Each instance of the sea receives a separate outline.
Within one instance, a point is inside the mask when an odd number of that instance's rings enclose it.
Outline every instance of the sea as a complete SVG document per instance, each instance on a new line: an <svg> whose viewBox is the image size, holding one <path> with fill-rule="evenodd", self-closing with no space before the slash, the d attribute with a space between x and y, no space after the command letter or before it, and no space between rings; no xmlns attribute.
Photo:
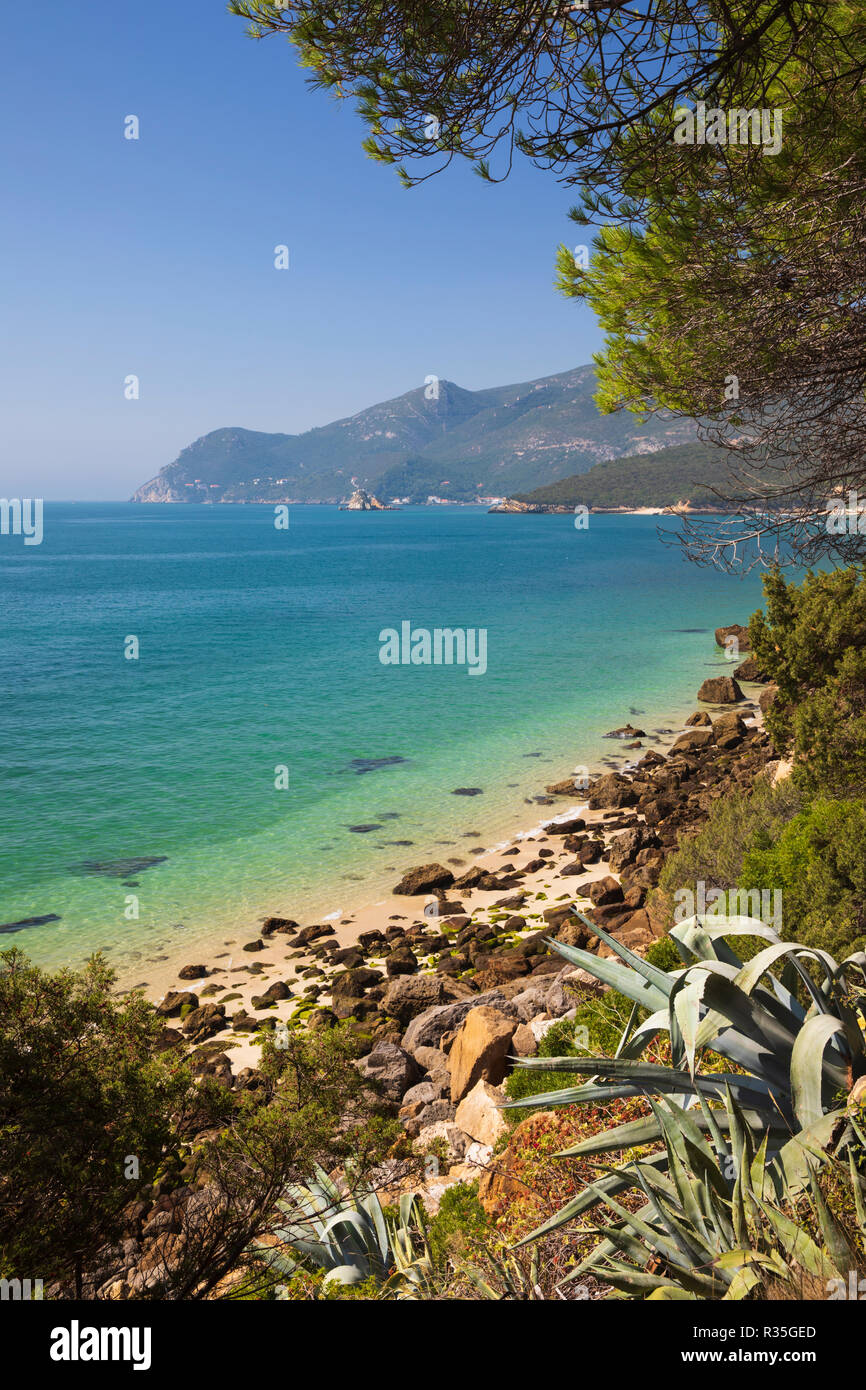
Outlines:
<svg viewBox="0 0 866 1390"><path fill-rule="evenodd" d="M409 867L430 861L471 863L472 850L539 823L545 785L579 770L622 762L622 743L604 735L628 723L646 731L645 746L685 720L703 678L732 669L712 634L722 624L745 621L761 602L760 578L697 568L658 537L659 518L645 515L572 516L490 514L483 507L432 506L356 513L323 506L271 506L45 503L42 544L0 534L0 949L19 948L44 967L77 966L99 949L124 977L181 951L194 959L239 926L253 929L269 914L311 923L377 900Z"/></svg>

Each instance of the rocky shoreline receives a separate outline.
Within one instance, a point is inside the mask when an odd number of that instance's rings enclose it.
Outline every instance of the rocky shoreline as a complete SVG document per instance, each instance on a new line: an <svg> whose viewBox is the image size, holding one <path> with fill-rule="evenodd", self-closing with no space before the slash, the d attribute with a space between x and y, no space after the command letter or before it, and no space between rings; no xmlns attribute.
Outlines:
<svg viewBox="0 0 866 1390"><path fill-rule="evenodd" d="M419 1182L419 1167L396 1164L393 1179L422 1191L433 1210L445 1186L481 1175L482 1197L496 1180L492 1149L504 1131L501 1086L516 1057L531 1056L553 1022L573 1015L579 996L599 987L593 977L568 965L547 945L551 938L604 956L611 953L571 912L573 906L630 948L643 953L667 928L648 900L668 854L705 819L716 798L750 785L773 757L761 716L774 691L765 686L757 704L746 697L737 681L761 679L749 657L729 676L712 678L700 687L698 708L666 753L644 748L645 732L628 724L610 733L638 756L621 770L600 772L584 792L570 777L548 786L542 799L554 808L549 820L495 852L486 851L462 874L435 862L410 869L365 925L351 920L304 925L282 916L265 919L258 934L208 963L189 964L156 1006L165 1023L162 1045L190 1052L192 1068L234 1090L257 1089L258 1040L263 1031L285 1036L290 1028L328 1029L340 1021L358 1036L359 1066L390 1104L419 1156L435 1151L437 1173ZM745 628L717 629L718 645L735 636L746 650ZM142 1239L146 1240L148 1212L142 1212Z"/></svg>

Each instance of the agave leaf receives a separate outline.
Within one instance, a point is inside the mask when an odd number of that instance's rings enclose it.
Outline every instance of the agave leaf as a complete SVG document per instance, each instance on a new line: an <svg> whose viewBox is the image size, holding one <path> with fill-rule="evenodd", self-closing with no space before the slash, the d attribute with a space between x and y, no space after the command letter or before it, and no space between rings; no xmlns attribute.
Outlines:
<svg viewBox="0 0 866 1390"><path fill-rule="evenodd" d="M695 1048L703 991L703 980L684 977L677 981L672 991L670 1002L673 1006L673 1014L677 1021L690 1074L693 1078L695 1071Z"/></svg>
<svg viewBox="0 0 866 1390"><path fill-rule="evenodd" d="M628 965L641 977L657 989L665 998L669 994L671 985L671 975L652 964L612 936L577 909L572 907L573 913L593 934L597 936L624 962Z"/></svg>
<svg viewBox="0 0 866 1390"><path fill-rule="evenodd" d="M796 1263L807 1272L819 1278L826 1279L836 1277L837 1272L831 1263L803 1228L799 1226L771 1203L756 1198L757 1204L776 1233L790 1260Z"/></svg>
<svg viewBox="0 0 866 1390"><path fill-rule="evenodd" d="M791 1082L795 1114L804 1129L816 1123L825 1111L824 1099L830 1086L843 1087L847 1081L847 1070L844 1065L825 1058L826 1045L834 1034L844 1034L843 1025L830 1014L820 1014L808 1019L799 1032L792 1050L791 1067Z"/></svg>
<svg viewBox="0 0 866 1390"><path fill-rule="evenodd" d="M828 1255L840 1277L846 1277L847 1271L856 1266L856 1261L842 1230L828 1208L815 1173L811 1172L810 1177L811 1196L817 1213Z"/></svg>
<svg viewBox="0 0 866 1390"><path fill-rule="evenodd" d="M666 1005L669 989L669 977L652 967L648 967L651 974L634 970L615 959L598 957L593 954L551 939L546 943L572 964L587 971L602 982L616 989L634 1002L653 1011ZM660 976L667 986L662 990L655 976ZM601 933L601 928L593 928L597 933Z"/></svg>

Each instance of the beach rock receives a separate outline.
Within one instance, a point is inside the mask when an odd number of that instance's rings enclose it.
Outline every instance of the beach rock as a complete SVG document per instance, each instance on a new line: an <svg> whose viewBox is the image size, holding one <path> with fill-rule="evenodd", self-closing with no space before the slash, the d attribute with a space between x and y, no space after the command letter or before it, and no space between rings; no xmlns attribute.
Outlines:
<svg viewBox="0 0 866 1390"><path fill-rule="evenodd" d="M241 1008L231 1018L230 1023L233 1031L238 1032L248 1032L255 1031L259 1026L257 1020L251 1015Z"/></svg>
<svg viewBox="0 0 866 1390"><path fill-rule="evenodd" d="M387 975L393 977L412 974L418 970L418 959L410 947L406 945L395 948L385 959L385 964ZM445 947L450 945L446 937Z"/></svg>
<svg viewBox="0 0 866 1390"><path fill-rule="evenodd" d="M537 1053L537 1040L530 1026L526 1023L521 1023L516 1029L512 1038L511 1048L517 1057L531 1057Z"/></svg>
<svg viewBox="0 0 866 1390"><path fill-rule="evenodd" d="M368 989L383 980L382 972L363 966L348 970L334 977L330 986L333 999L349 997L362 998Z"/></svg>
<svg viewBox="0 0 866 1390"><path fill-rule="evenodd" d="M546 823L543 828L549 835L569 835L586 830L586 822L584 818L577 816L558 821ZM539 857L549 857L552 851L539 851Z"/></svg>
<svg viewBox="0 0 866 1390"><path fill-rule="evenodd" d="M261 995L251 997L251 1007L257 1011L270 1007L274 1004L292 997L292 992L284 981L276 981Z"/></svg>
<svg viewBox="0 0 866 1390"><path fill-rule="evenodd" d="M549 926L550 934L558 936L559 929L566 921L575 920L572 910L575 904L571 901L543 910L543 919Z"/></svg>
<svg viewBox="0 0 866 1390"><path fill-rule="evenodd" d="M631 784L618 773L610 773L600 778L592 784L589 790L589 805L591 809L618 809L636 804L638 796Z"/></svg>
<svg viewBox="0 0 866 1390"><path fill-rule="evenodd" d="M688 717L685 722L686 727L708 727L712 724L709 714L705 711L697 711ZM644 758L643 762L644 764L648 761Z"/></svg>
<svg viewBox="0 0 866 1390"><path fill-rule="evenodd" d="M537 872L545 866L545 860L540 857L529 860L522 871L526 874L533 874ZM524 898L526 895L517 895ZM498 906L504 904L496 904Z"/></svg>
<svg viewBox="0 0 866 1390"><path fill-rule="evenodd" d="M421 1070L413 1057L398 1045L392 1042L381 1041L376 1043L372 1052L359 1063L359 1069L366 1078L377 1082L386 1098L393 1101L400 1101L403 1096L421 1077Z"/></svg>
<svg viewBox="0 0 866 1390"><path fill-rule="evenodd" d="M743 693L737 682L731 677L726 676L710 677L702 683L697 695L698 699L708 703L721 704L736 703L743 699Z"/></svg>
<svg viewBox="0 0 866 1390"><path fill-rule="evenodd" d="M182 1008L189 1005L196 1009L199 1004L198 996L190 991L168 991L160 1004L156 1005L156 1013L162 1017L169 1017L179 1015Z"/></svg>
<svg viewBox="0 0 866 1390"><path fill-rule="evenodd" d="M187 1037L195 1042L203 1042L226 1027L225 1006L221 1004L208 1003L192 1010L183 1021L182 1030Z"/></svg>
<svg viewBox="0 0 866 1390"><path fill-rule="evenodd" d="M265 919L261 928L261 935L267 937L275 933L286 934L290 934L300 929L299 925L296 921L275 916Z"/></svg>
<svg viewBox="0 0 866 1390"><path fill-rule="evenodd" d="M264 943L259 937L251 942L246 943L242 946L242 950L247 953L255 953L264 950Z"/></svg>
<svg viewBox="0 0 866 1390"><path fill-rule="evenodd" d="M682 751L700 749L712 746L716 740L715 734L712 727L695 727L680 735L673 744L673 750Z"/></svg>
<svg viewBox="0 0 866 1390"><path fill-rule="evenodd" d="M717 744L721 749L726 750L736 747L740 744L748 733L748 729L744 721L738 713L733 711L721 716L713 721L713 731L715 735Z"/></svg>
<svg viewBox="0 0 866 1390"><path fill-rule="evenodd" d="M575 781L575 777L571 777L550 785L544 788L548 794L554 796L573 796L576 790Z"/></svg>
<svg viewBox="0 0 866 1390"><path fill-rule="evenodd" d="M348 970L363 966L365 958L364 952L356 947L349 947L336 951L328 957L333 965L341 965Z"/></svg>
<svg viewBox="0 0 866 1390"><path fill-rule="evenodd" d="M606 733L603 737L610 739L627 739L642 738L646 736L646 731L635 727L630 724Z"/></svg>
<svg viewBox="0 0 866 1390"><path fill-rule="evenodd" d="M762 713L766 714L778 694L778 689L777 685L773 683L768 685L766 689L762 691L758 699L758 704Z"/></svg>
<svg viewBox="0 0 866 1390"><path fill-rule="evenodd" d="M456 1110L454 1121L458 1128L481 1144L493 1146L507 1130L507 1125L500 1107L506 1100L505 1094L481 1078L462 1100Z"/></svg>
<svg viewBox="0 0 866 1390"><path fill-rule="evenodd" d="M507 1058L515 1027L514 1020L495 1008L483 1005L470 1010L457 1032L449 1056L449 1067L451 1075L451 1099L456 1105L463 1099L479 1080L483 1079L496 1084L504 1078L507 1068Z"/></svg>
<svg viewBox="0 0 866 1390"><path fill-rule="evenodd" d="M766 675L762 672L757 662L754 657L748 657L734 669L733 676L744 681L752 683L765 683L767 679Z"/></svg>
<svg viewBox="0 0 866 1390"><path fill-rule="evenodd" d="M334 927L328 924L314 924L301 929L292 944L296 946L307 945L324 937L328 936L335 935L335 931Z"/></svg>
<svg viewBox="0 0 866 1390"><path fill-rule="evenodd" d="M416 895L430 893L437 889L447 889L455 884L453 872L438 863L432 863L409 870L393 890L396 895Z"/></svg>
<svg viewBox="0 0 866 1390"><path fill-rule="evenodd" d="M746 651L752 650L749 638L749 627L738 624L731 624L715 630L715 641L718 646L725 647L729 637L736 637L737 650Z"/></svg>
<svg viewBox="0 0 866 1390"><path fill-rule="evenodd" d="M556 930L556 939L565 945L584 949L591 948L598 940L582 921L570 914Z"/></svg>
<svg viewBox="0 0 866 1390"><path fill-rule="evenodd" d="M422 1081L409 1087L403 1096L400 1112L400 1118L412 1118L421 1113L427 1106L442 1098L441 1094L436 1085L430 1081Z"/></svg>
<svg viewBox="0 0 866 1390"><path fill-rule="evenodd" d="M335 1027L338 1021L336 1014L331 1009L320 1007L313 1010L307 1017L306 1024L307 1028L313 1031L325 1031Z"/></svg>
<svg viewBox="0 0 866 1390"><path fill-rule="evenodd" d="M178 978L183 980L198 979L205 977L210 973L205 965L189 965L182 968L178 971Z"/></svg>
<svg viewBox="0 0 866 1390"><path fill-rule="evenodd" d="M499 989L480 994L475 994L467 990L468 996L456 1001L428 1009L411 1020L402 1038L402 1046L422 1060L428 1050L437 1052L443 1037L457 1029L471 1010L481 1005L493 1006L505 1013L513 1013L516 1021L517 1012ZM415 979L430 978L421 976Z"/></svg>
<svg viewBox="0 0 866 1390"><path fill-rule="evenodd" d="M587 885L586 893L594 907L622 903L623 899L623 891L619 882L612 875L608 875L592 881Z"/></svg>
<svg viewBox="0 0 866 1390"><path fill-rule="evenodd" d="M620 873L624 867L634 861L639 851L649 843L658 844L658 837L652 832L640 824L615 836L611 843L607 856L609 866L613 873Z"/></svg>
<svg viewBox="0 0 866 1390"><path fill-rule="evenodd" d="M382 1010L399 1021L404 1028L418 1015L433 1007L453 1003L470 996L475 992L461 981L453 980L440 972L434 974L397 977L391 982L382 1001Z"/></svg>

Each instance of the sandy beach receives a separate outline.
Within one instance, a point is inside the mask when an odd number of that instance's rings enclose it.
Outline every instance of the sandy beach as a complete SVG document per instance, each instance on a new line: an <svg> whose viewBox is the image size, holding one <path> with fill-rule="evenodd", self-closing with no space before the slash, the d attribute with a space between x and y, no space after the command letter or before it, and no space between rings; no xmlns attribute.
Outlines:
<svg viewBox="0 0 866 1390"><path fill-rule="evenodd" d="M329 964L308 946L296 946L282 931L262 935L263 920L247 922L227 934L218 950L188 960L189 950L175 953L149 970L145 996L159 1005L169 992L190 994L190 1004L225 1004L226 1026L206 1042L209 1050L227 1052L234 1072L258 1064L260 1043L255 1032L234 1032L230 1019L240 1011L269 1028L288 1023L309 997L304 993L312 984L318 987L316 1007L328 1007L332 1001L327 982L346 967ZM484 844L480 832L470 832L463 852L443 860L441 850L417 848L405 869L428 863L447 863L457 879L475 866L499 875L512 871L523 876L515 896L524 895L522 903L514 908L526 920L525 936L544 928L543 912L565 898L589 909L590 901L576 893L574 873L562 873L575 857L554 830L557 823L580 817L599 840L617 823L616 812L589 809L586 795L579 791L546 795L547 805L515 808L514 831L495 844ZM352 946L363 934L422 925L434 929L438 918L466 916L476 922L501 921L510 914L501 907L503 889L448 889L444 905L433 893L408 896L391 892L372 901L360 898L316 919L329 933L316 939L316 948L326 941L342 949ZM650 751L665 755L683 731L684 724L664 734L611 740L612 754L589 771L591 777L617 770L629 770ZM744 683L745 704L734 707L752 729L764 722L755 701L760 688ZM279 983L287 987L287 996L265 1008L252 1002ZM589 869L593 879L610 873L606 852ZM376 955L367 954L366 964L374 969L383 967ZM420 969L433 968L433 960L420 959ZM178 1028L178 1016L165 1019L170 1028ZM120 979L121 988L130 988L132 981ZM562 769L566 781L573 769Z"/></svg>

